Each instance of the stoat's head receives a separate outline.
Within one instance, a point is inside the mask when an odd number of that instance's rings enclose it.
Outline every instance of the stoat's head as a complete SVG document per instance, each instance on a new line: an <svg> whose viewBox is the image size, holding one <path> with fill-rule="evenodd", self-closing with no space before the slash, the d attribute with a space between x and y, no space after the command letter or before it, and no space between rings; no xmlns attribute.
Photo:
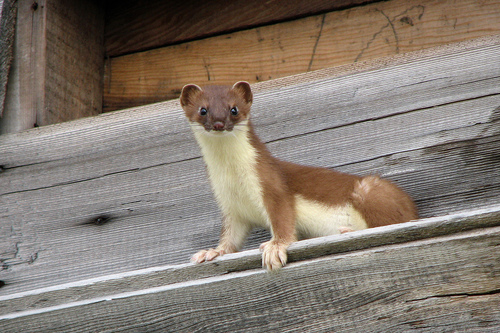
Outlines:
<svg viewBox="0 0 500 333"><path fill-rule="evenodd" d="M231 132L239 125L246 125L248 119L253 98L252 92L249 83L241 81L236 83L232 86L216 86L216 85L201 87L194 84L189 84L183 87L180 98L180 103L190 123L196 127L201 126L206 132L219 134Z"/></svg>

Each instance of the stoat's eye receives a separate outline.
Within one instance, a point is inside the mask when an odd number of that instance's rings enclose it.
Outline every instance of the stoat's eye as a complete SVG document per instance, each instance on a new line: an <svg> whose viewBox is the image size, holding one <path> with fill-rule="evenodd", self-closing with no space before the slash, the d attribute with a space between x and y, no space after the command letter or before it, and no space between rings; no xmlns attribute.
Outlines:
<svg viewBox="0 0 500 333"><path fill-rule="evenodd" d="M239 112L237 107L235 106L236 107L232 107L230 111L233 116L239 115L238 114Z"/></svg>
<svg viewBox="0 0 500 333"><path fill-rule="evenodd" d="M200 107L199 113L201 116L205 116L207 113L208 112L207 109L202 107L201 109Z"/></svg>

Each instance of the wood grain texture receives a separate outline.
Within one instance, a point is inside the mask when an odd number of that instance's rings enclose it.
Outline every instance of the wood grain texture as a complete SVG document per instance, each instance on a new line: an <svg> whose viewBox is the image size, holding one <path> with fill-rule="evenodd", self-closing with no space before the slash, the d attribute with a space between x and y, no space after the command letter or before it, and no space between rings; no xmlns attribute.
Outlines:
<svg viewBox="0 0 500 333"><path fill-rule="evenodd" d="M13 133L32 128L35 126L37 119L37 110L43 107L43 90L42 85L44 74L43 68L44 56L44 38L43 34L44 28L44 10L34 11L32 7L32 1L24 0L20 0L16 2L18 8L15 29L15 39L13 47L13 59L8 79L3 115L0 119L0 133ZM43 0L38 3L43 7L45 6L45 1Z"/></svg>
<svg viewBox="0 0 500 333"><path fill-rule="evenodd" d="M216 245L219 233L219 213L212 196L198 149L177 102L171 101L0 137L0 254L3 268L0 277L6 284L0 291L4 295L105 275L158 266L185 263L195 251ZM415 197L423 218L498 204L500 193L499 159L500 129L498 125L500 101L500 42L485 46L423 58L346 76L327 76L320 72L298 81L296 77L280 80L276 86L266 82L256 88L253 118L257 131L277 156L305 164L336 168L360 174L379 173L394 180ZM254 248L269 235L264 232L257 232L247 242L246 249Z"/></svg>
<svg viewBox="0 0 500 333"><path fill-rule="evenodd" d="M2 117L4 106L8 77L12 61L13 55L15 25L17 10L16 1L12 0L0 0L0 118Z"/></svg>
<svg viewBox="0 0 500 333"><path fill-rule="evenodd" d="M98 1L90 0L72 1L70 6L67 2L57 0L32 2L34 1L19 0L18 5L19 10L16 31L15 56L7 90L5 116L0 123L0 133L17 132L37 126L41 126L98 114L102 111L104 53L103 48L103 34L104 18L103 9Z"/></svg>
<svg viewBox="0 0 500 333"><path fill-rule="evenodd" d="M103 86L104 54L103 46L104 42L104 11L102 2L94 0L82 0L72 1L69 6L67 1L57 0L52 0L47 3L46 42L45 84L44 88L45 100L44 108L38 110L37 119L38 125L46 125L96 115L102 112Z"/></svg>
<svg viewBox="0 0 500 333"><path fill-rule="evenodd" d="M179 95L181 87L188 83L213 83L226 84L240 80L256 82L392 55L499 33L500 29L500 7L496 0L490 0L479 2L470 0L464 1L449 0L445 1L425 0L410 3L403 0L392 0L309 17L289 22L262 27L128 55L111 58L107 65L103 109L108 111L175 98Z"/></svg>
<svg viewBox="0 0 500 333"><path fill-rule="evenodd" d="M302 0L290 2L257 0L250 2L243 0L224 1L218 0L208 2L199 0L186 2L157 0L144 2L138 2L133 0L121 1L114 0L106 2L106 50L107 56L113 57L118 55L151 49L182 42L278 22L335 10L343 9L372 2L375 0L339 0L335 1L315 0Z"/></svg>
<svg viewBox="0 0 500 333"><path fill-rule="evenodd" d="M102 276L70 283L0 296L0 317L28 310L44 311L44 309L75 302L88 302L93 299L120 292L131 292L200 279L222 276L229 273L261 268L261 253L257 250L248 250L243 252L226 255L204 265L188 264L172 265L153 267L106 276ZM428 238L454 234L475 229L488 228L500 225L500 206L495 206L490 208L443 216L429 218L403 224L387 226L339 235L315 238L301 241L292 244L288 250L289 263L298 261L311 259L334 254L339 254L366 249L378 246L403 243Z"/></svg>
<svg viewBox="0 0 500 333"><path fill-rule="evenodd" d="M498 276L500 261L491 253L497 253L500 242L500 226L395 245L384 246L352 253L334 255L290 264L277 274L270 274L262 270L252 270L136 291L103 296L86 301L69 303L57 307L0 315L0 326L4 332L33 331L45 332L118 331L168 331L189 332L212 331L274 331L301 332L305 330L359 332L416 331L463 331L496 332L500 327L500 280Z"/></svg>

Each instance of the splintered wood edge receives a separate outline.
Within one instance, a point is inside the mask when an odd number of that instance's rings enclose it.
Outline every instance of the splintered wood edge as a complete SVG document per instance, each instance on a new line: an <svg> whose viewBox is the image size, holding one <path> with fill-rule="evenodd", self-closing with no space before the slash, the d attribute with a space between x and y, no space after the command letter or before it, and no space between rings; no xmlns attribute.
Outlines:
<svg viewBox="0 0 500 333"><path fill-rule="evenodd" d="M41 313L59 309L60 307L85 305L100 299L104 300L132 296L141 290L154 292L155 288L164 288L168 285L205 283L214 278L229 274L254 274L262 271L260 250L250 250L226 255L208 263L200 264L185 263L186 264L155 267L106 276L13 294L0 296L0 320L18 317L23 310L32 313ZM299 241L291 245L288 251L289 262L313 259L330 255L341 254L377 247L402 243L455 234L472 230L500 226L500 205L482 209L449 215L435 217L399 224L363 230L354 232Z"/></svg>

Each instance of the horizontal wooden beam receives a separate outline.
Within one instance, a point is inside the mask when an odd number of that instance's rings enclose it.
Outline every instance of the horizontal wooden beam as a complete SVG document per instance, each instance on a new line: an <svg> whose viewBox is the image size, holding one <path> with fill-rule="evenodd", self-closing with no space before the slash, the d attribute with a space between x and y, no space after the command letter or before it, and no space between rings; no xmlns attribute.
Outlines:
<svg viewBox="0 0 500 333"><path fill-rule="evenodd" d="M432 219L425 221L361 231L336 237L328 237L295 243L290 250L291 254L309 256L335 254L289 264L277 274L270 274L261 269L240 271L242 266L255 269L260 262L257 250L228 256L204 265L183 265L176 268L158 268L126 275L105 278L64 286L60 288L0 298L0 306L6 304L13 311L0 313L0 326L3 332L31 331L35 329L40 332L96 330L132 330L138 327L142 329L172 331L222 330L235 332L243 329L262 330L287 327L321 330L360 329L367 332L445 326L451 330L491 329L500 327L500 309L497 305L500 281L494 273L500 269L500 263L494 255L500 239L500 218L498 207L493 210ZM377 239L377 245L397 243L349 253L344 251ZM434 237L413 242L417 234ZM11 308L15 303L21 308Z"/></svg>
<svg viewBox="0 0 500 333"><path fill-rule="evenodd" d="M0 296L93 278L97 275L116 274L150 267L186 263L196 250L215 246L219 237L220 216L210 190L199 151L178 103L171 101L8 135L0 135L0 258L2 266ZM253 118L258 133L276 156L299 163L328 167L359 174L378 173L395 181L415 197L423 218L498 204L500 193L499 167L500 133L498 127L500 97L500 38L486 44L462 45L447 52L401 56L353 68L321 71L254 85L255 99ZM247 242L245 249L257 248L259 243L268 239L269 233L258 231Z"/></svg>
<svg viewBox="0 0 500 333"><path fill-rule="evenodd" d="M470 0L457 2L452 0L441 1L423 0L416 3L403 0L391 0L305 18L299 20L261 27L191 42L118 57L112 57L107 64L104 94L104 112L171 99L178 97L181 87L188 83L204 84L209 83L227 84L241 80L256 82L392 55L419 50L436 46L500 33L500 7L497 0L476 1Z"/></svg>
<svg viewBox="0 0 500 333"><path fill-rule="evenodd" d="M367 3L374 2L374 0L338 0L334 1L320 0L296 0L292 2L256 0L250 2L245 0L234 0L230 2L221 0L204 1L200 0L185 2L156 0L144 2L139 2L132 0L121 1L114 0L106 2L106 52L109 57L151 49L182 42L278 22L335 10L348 8Z"/></svg>

